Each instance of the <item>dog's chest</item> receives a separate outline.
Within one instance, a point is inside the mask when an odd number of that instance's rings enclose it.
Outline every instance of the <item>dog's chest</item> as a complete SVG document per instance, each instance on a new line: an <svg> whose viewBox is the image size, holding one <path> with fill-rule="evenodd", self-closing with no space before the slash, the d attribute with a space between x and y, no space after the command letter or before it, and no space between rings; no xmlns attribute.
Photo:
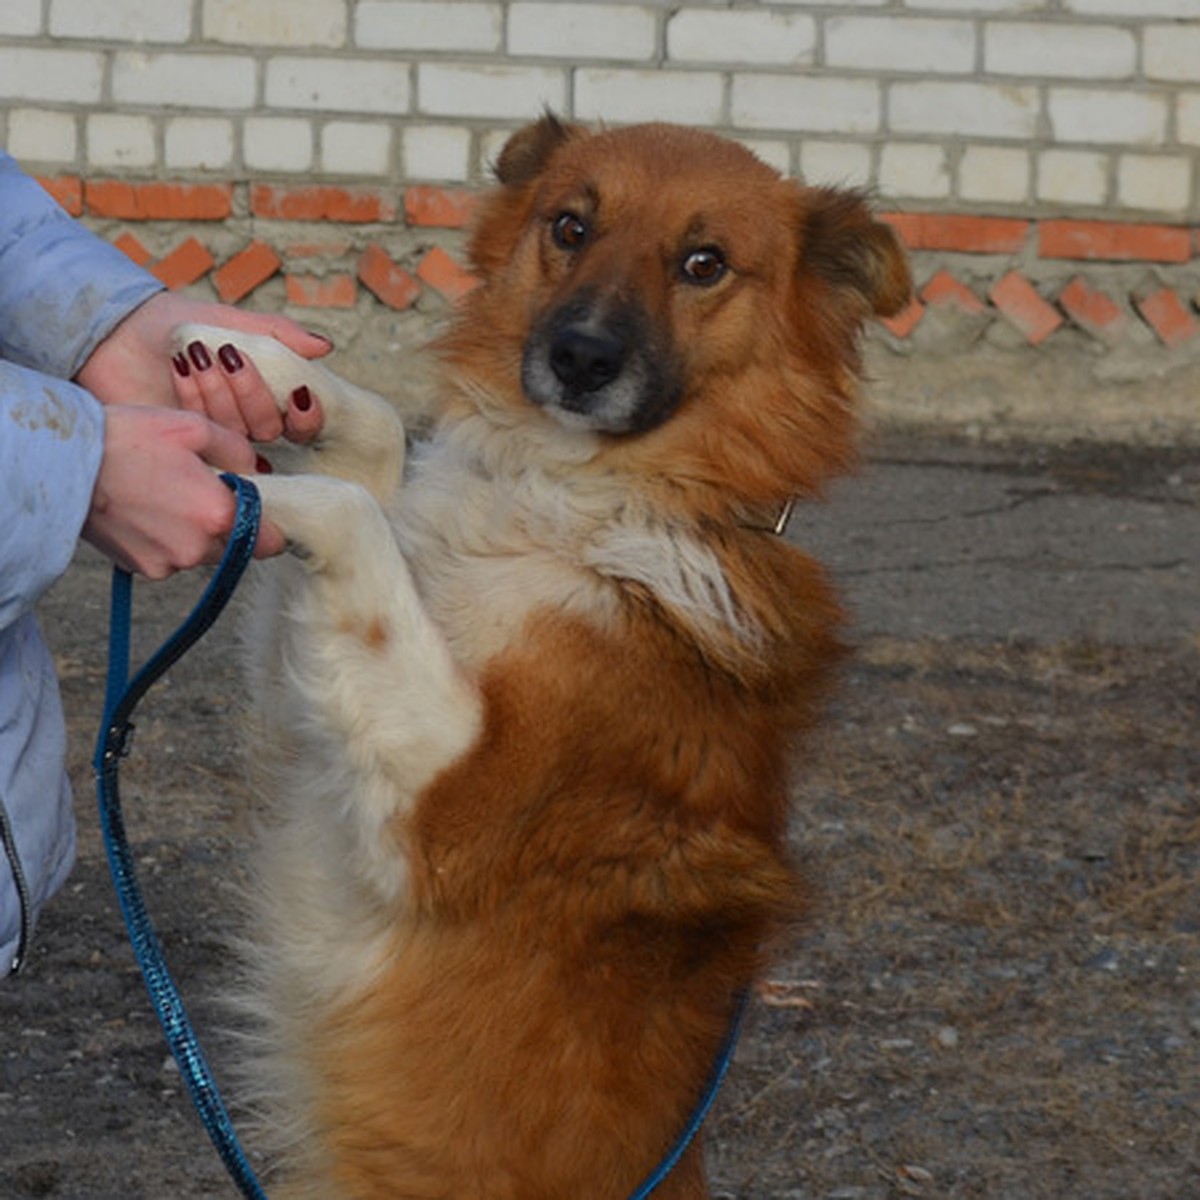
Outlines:
<svg viewBox="0 0 1200 1200"><path fill-rule="evenodd" d="M578 551L580 516L573 510L569 495L543 478L532 476L517 480L497 480L482 475L450 457L419 467L401 490L391 513L397 541L410 567L426 609L439 626L456 658L467 668L477 669L521 636L532 613L546 608L603 623L614 613L618 600L610 582L581 564Z"/></svg>

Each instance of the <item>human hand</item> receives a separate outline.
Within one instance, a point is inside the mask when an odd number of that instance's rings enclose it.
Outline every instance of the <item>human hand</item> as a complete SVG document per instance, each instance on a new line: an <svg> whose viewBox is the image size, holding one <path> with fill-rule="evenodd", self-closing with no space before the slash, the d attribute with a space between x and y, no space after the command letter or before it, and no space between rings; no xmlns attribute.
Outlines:
<svg viewBox="0 0 1200 1200"><path fill-rule="evenodd" d="M180 324L193 323L222 326L237 331L272 336L305 358L319 358L333 349L329 341L281 315L244 312L230 306L201 302L163 291L137 308L96 348L75 378L104 404L182 406L259 440L270 440L285 431L296 440L308 440L319 431L321 420L319 405L311 401L307 410L289 408L287 419L281 419L273 398L250 363L240 370L212 370L199 367L185 376L171 369L173 331ZM218 357L221 369L227 365Z"/></svg>
<svg viewBox="0 0 1200 1200"><path fill-rule="evenodd" d="M114 405L106 408L104 451L83 536L122 567L152 579L162 579L179 570L219 560L236 515L236 499L212 468L252 475L256 464L255 452L245 438L197 414L144 406ZM286 542L280 529L264 520L255 547L256 558L281 553Z"/></svg>
<svg viewBox="0 0 1200 1200"><path fill-rule="evenodd" d="M224 427L243 434L258 442L270 442L282 435L297 443L309 442L321 431L323 416L318 400L307 387L299 387L289 396L287 410L281 413L275 398L261 377L253 361L244 356L230 341L211 347L200 341L193 341L171 358L175 393L182 408L205 415Z"/></svg>

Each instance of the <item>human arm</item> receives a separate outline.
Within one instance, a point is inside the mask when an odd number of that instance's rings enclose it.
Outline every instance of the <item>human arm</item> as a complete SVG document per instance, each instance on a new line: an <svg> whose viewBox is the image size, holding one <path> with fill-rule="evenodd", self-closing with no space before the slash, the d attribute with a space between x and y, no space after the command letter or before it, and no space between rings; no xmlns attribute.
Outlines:
<svg viewBox="0 0 1200 1200"><path fill-rule="evenodd" d="M104 422L101 406L79 387L0 360L0 528L0 631L27 611L68 566L87 516L103 450Z"/></svg>
<svg viewBox="0 0 1200 1200"><path fill-rule="evenodd" d="M158 280L64 212L34 179L24 174L12 158L0 150L0 357L60 378L74 378L104 403L181 406L266 442L285 432L295 440L308 440L320 429L321 413L314 403L307 412L289 411L285 424L252 365L234 381L223 370L184 379L171 371L171 331L181 323L206 324L273 336L304 357L318 357L330 351L332 343L281 314L251 313L166 292Z"/></svg>
<svg viewBox="0 0 1200 1200"><path fill-rule="evenodd" d="M131 311L164 289L158 280L131 262L123 253L67 215L36 181L23 173L11 157L0 150L0 357L57 378L68 379L75 375L99 345Z"/></svg>
<svg viewBox="0 0 1200 1200"><path fill-rule="evenodd" d="M78 386L0 361L0 571L0 629L34 605L39 596L66 570L81 534L123 567L154 579L219 558L237 507L233 495L217 477L218 469L251 475L255 468L255 453L245 439L194 413L136 406L102 406ZM255 551L261 558L283 549L282 534L264 521Z"/></svg>

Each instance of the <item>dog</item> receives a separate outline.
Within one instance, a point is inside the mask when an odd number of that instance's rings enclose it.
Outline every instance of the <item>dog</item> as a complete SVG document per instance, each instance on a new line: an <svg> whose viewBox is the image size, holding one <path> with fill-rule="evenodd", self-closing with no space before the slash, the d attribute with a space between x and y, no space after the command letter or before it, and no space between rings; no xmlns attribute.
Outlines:
<svg viewBox="0 0 1200 1200"><path fill-rule="evenodd" d="M263 1033L252 1071L283 1165L273 1196L367 1200L618 1200L631 1194L673 1143L699 1098L739 994L752 984L773 944L806 908L806 890L786 847L790 766L797 737L811 724L840 650L840 606L817 564L771 532L780 508L852 463L862 324L905 305L912 286L900 243L857 193L790 182L738 145L705 132L657 124L593 131L546 116L509 139L477 214L469 252L478 280L438 340L439 408L429 437L409 448L395 406L264 339L234 336L282 402L301 383L321 398L326 424L302 474L257 476L265 510L295 551L263 566L248 637L251 752L267 799L253 872L249 1000ZM666 1200L709 1196L698 1139L656 1192ZM229 332L190 327L178 340L229 341Z"/></svg>

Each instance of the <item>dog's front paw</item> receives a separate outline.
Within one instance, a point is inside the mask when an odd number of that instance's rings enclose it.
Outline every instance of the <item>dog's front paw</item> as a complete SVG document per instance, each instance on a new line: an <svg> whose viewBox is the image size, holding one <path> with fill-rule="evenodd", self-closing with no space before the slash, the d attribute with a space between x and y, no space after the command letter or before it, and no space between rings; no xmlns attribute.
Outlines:
<svg viewBox="0 0 1200 1200"><path fill-rule="evenodd" d="M196 344L204 347L211 359L217 357L225 347L233 347L242 358L252 361L274 398L281 413L287 411L290 398L297 389L306 386L317 390L317 377L326 375L324 368L316 368L273 337L252 334L221 327L185 323L175 328L172 339L175 350L186 355Z"/></svg>
<svg viewBox="0 0 1200 1200"><path fill-rule="evenodd" d="M327 575L345 574L363 556L360 547L383 544L391 540L391 533L379 504L364 487L346 480L324 475L280 476L256 476L255 483L262 497L263 516L278 526L289 544L289 549L304 561L310 571Z"/></svg>

